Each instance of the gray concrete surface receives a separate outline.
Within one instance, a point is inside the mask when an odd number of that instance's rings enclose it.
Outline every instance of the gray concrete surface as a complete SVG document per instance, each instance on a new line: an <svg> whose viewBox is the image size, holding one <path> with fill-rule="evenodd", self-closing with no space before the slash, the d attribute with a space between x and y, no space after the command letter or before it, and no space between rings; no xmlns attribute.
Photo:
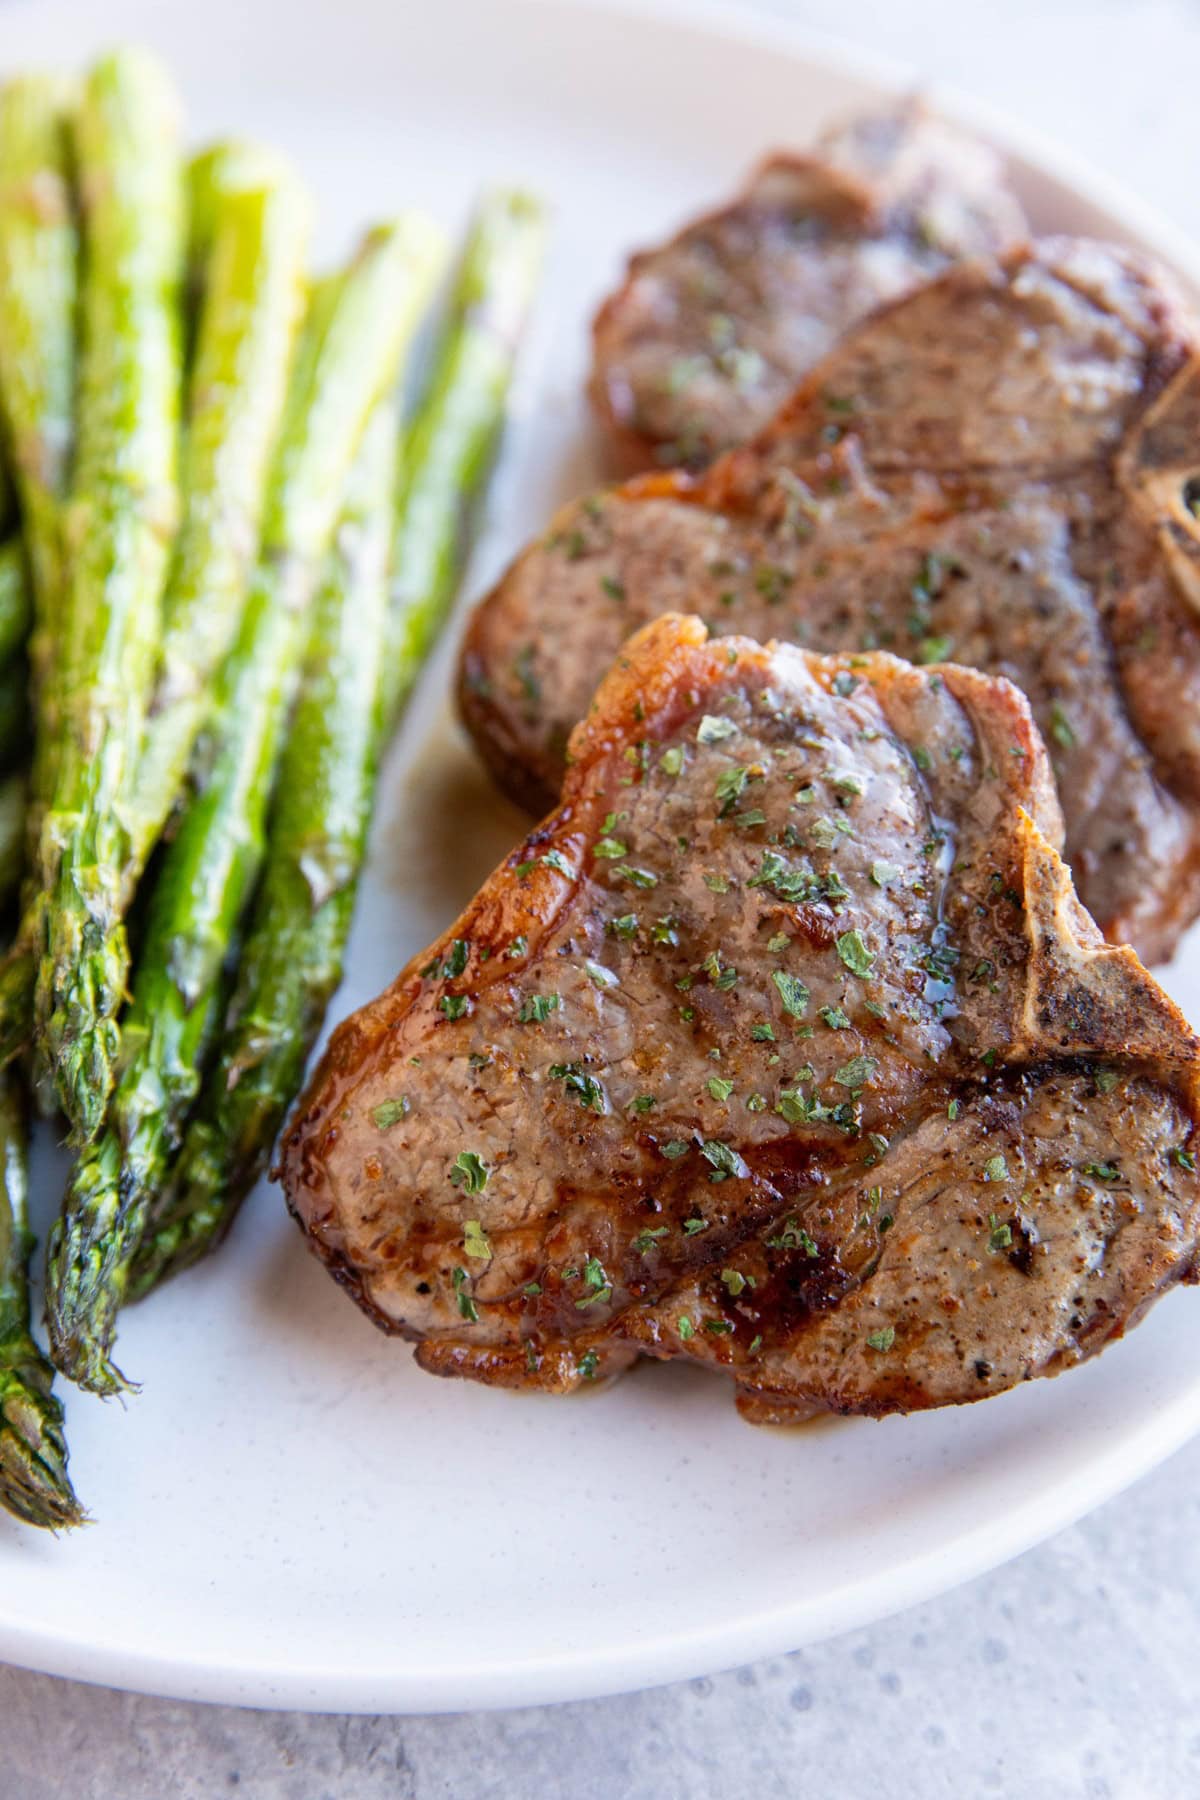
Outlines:
<svg viewBox="0 0 1200 1800"><path fill-rule="evenodd" d="M525 1800L526 1796L587 1800L974 1800L1148 1800L1200 1793L1200 1443L1083 1523L1001 1571L919 1610L800 1654L668 1689L555 1709L429 1719L331 1718L212 1709L107 1692L13 1670L0 1670L0 1800L443 1800ZM1187 0L773 0L756 2L846 39L898 54L1042 127L1156 200L1178 222L1200 236L1200 4Z"/></svg>

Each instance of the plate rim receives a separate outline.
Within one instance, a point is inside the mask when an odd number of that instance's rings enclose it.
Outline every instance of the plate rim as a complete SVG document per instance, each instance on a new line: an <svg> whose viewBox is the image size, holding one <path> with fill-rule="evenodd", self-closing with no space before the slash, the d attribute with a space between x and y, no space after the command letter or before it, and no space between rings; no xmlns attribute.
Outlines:
<svg viewBox="0 0 1200 1800"><path fill-rule="evenodd" d="M651 1688L789 1652L891 1616L993 1570L1073 1523L1147 1474L1200 1431L1199 1381L1150 1413L1115 1443L1012 1508L999 1523L993 1515L935 1545L926 1544L884 1577L863 1575L813 1600L793 1592L735 1619L648 1633L619 1648L580 1648L557 1658L541 1652L509 1662L415 1670L412 1663L377 1667L372 1677L317 1663L280 1669L247 1656L239 1660L108 1648L102 1641L0 1616L0 1658L30 1670L131 1691L202 1702L326 1712L456 1713L564 1703ZM955 84L925 80L916 65L787 18L742 10L726 0L504 0L529 12L550 8L621 17L633 28L648 20L698 38L776 52L793 61L893 95L919 89L947 119L988 140L1005 156L1111 219L1200 294L1200 247L1155 205L1047 134ZM17 0L8 17L46 9L45 0Z"/></svg>

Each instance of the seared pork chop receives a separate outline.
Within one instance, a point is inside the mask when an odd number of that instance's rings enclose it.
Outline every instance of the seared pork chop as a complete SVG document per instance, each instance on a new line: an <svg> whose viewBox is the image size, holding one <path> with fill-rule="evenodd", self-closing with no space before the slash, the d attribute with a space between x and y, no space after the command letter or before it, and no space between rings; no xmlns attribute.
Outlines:
<svg viewBox="0 0 1200 1800"><path fill-rule="evenodd" d="M882 302L930 278L956 259L998 251L1027 235L1020 205L1004 186L994 152L910 103L892 113L861 118L824 136L811 154L775 154L763 162L735 201L691 224L665 245L633 256L623 285L605 302L594 321L593 401L627 468L702 463L764 426L801 377L845 330Z"/></svg>
<svg viewBox="0 0 1200 1800"><path fill-rule="evenodd" d="M629 643L577 734L560 807L508 858L445 936L337 1031L285 1136L281 1169L291 1210L335 1276L382 1329L415 1339L423 1368L505 1385L563 1390L622 1369L640 1355L692 1358L731 1376L753 1417L814 1408L877 1413L973 1400L1076 1362L1123 1333L1167 1286L1193 1277L1200 1207L1196 1157L1197 1041L1129 949L1108 948L1078 903L1055 846L1061 823L1044 749L1017 688L958 666L921 670L884 654L825 658L788 646L709 638L697 619L662 618Z"/></svg>
<svg viewBox="0 0 1200 1800"><path fill-rule="evenodd" d="M627 634L666 609L700 613L713 631L783 636L820 651L888 649L918 661L951 659L1011 677L1024 689L1050 751L1067 813L1066 854L1083 900L1110 939L1132 941L1147 961L1165 957L1200 907L1200 530L1193 504L1200 464L1200 353L1190 324L1156 272L1131 255L1105 246L1057 240L995 262L965 264L871 317L828 356L764 433L696 479L663 473L571 505L515 564L476 614L466 640L460 687L464 717L503 785L540 811L558 790L568 734Z"/></svg>

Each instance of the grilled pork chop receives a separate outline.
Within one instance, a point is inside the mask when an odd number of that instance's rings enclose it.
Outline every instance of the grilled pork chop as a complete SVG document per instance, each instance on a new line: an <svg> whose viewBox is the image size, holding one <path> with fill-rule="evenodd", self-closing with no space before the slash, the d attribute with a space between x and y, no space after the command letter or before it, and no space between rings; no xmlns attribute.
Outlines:
<svg viewBox="0 0 1200 1800"><path fill-rule="evenodd" d="M824 136L810 155L776 154L763 162L734 202L692 223L664 246L632 257L625 282L602 306L594 323L593 401L626 466L698 465L764 426L801 377L845 330L878 305L940 272L953 259L995 252L1027 235L1020 205L1003 185L998 160L989 149L935 119L917 102L891 113L861 118Z"/></svg>
<svg viewBox="0 0 1200 1800"><path fill-rule="evenodd" d="M792 647L708 637L698 619L661 618L630 642L577 735L560 807L492 876L458 922L381 997L340 1026L285 1137L281 1169L290 1206L316 1251L377 1325L415 1340L426 1370L560 1392L649 1356L691 1358L731 1375L751 1417L776 1418L812 1408L878 1413L973 1400L1077 1362L1122 1333L1172 1283L1193 1278L1200 1208L1196 1170L1197 1041L1129 949L1108 948L1079 904L1055 847L1061 821L1043 747L1017 688L955 665L921 671L886 654L823 658Z"/></svg>
<svg viewBox="0 0 1200 1800"><path fill-rule="evenodd" d="M1155 272L1129 254L1098 245L1056 240L996 262L965 264L868 319L828 356L764 433L696 479L663 473L571 505L514 565L472 620L459 684L465 719L503 785L541 811L559 789L566 738L626 635L666 609L700 613L713 631L785 636L820 651L887 649L921 662L949 658L1013 678L1024 689L1051 753L1067 813L1066 855L1082 898L1110 939L1131 941L1148 961L1164 957L1200 907L1200 528L1192 506L1200 467L1200 352L1190 326Z"/></svg>

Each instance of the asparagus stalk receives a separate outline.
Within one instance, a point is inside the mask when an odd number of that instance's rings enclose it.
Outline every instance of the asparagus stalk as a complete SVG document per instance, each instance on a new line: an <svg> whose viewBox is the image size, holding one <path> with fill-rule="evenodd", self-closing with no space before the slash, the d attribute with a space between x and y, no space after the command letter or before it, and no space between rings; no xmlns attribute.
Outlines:
<svg viewBox="0 0 1200 1800"><path fill-rule="evenodd" d="M415 681L453 599L462 571L466 517L483 492L503 422L516 352L524 332L544 253L545 221L540 202L525 193L500 190L483 199L469 233L430 382L403 455L384 693L385 719L393 720Z"/></svg>
<svg viewBox="0 0 1200 1800"><path fill-rule="evenodd" d="M284 173L270 186L248 189L218 185L212 199L211 248L192 377L184 469L186 507L164 604L163 642L154 697L127 809L130 843L126 873L126 898L161 832L184 781L191 752L209 704L212 678L233 639L255 562L270 459L283 412L294 335L302 307L307 204L295 181Z"/></svg>
<svg viewBox="0 0 1200 1800"><path fill-rule="evenodd" d="M369 472L351 518L360 552L351 557L340 543L323 600L309 670L283 762L270 828L267 863L244 946L238 981L214 1065L188 1129L171 1193L139 1250L130 1294L135 1298L214 1248L264 1167L341 973L374 790L381 730L411 687L452 596L463 558L463 512L480 494L503 416L514 354L525 322L541 257L543 226L539 208L523 197L500 193L483 205L469 237L425 398L406 438L393 550L393 585L389 609L380 610L371 538L374 513ZM383 681L373 679L374 664L383 663Z"/></svg>
<svg viewBox="0 0 1200 1800"><path fill-rule="evenodd" d="M68 84L37 75L13 78L0 89L0 399L19 497L33 583L34 629L30 649L36 707L34 770L28 831L30 845L36 843L42 812L53 780L59 729L56 678L61 669L62 511L73 448L78 286L78 231L73 209L70 110L76 95ZM29 1041L35 966L28 934L21 933L0 963L0 1060L5 1061Z"/></svg>
<svg viewBox="0 0 1200 1800"><path fill-rule="evenodd" d="M0 1504L27 1523L52 1529L79 1524L85 1517L69 1481L61 1404L52 1392L53 1368L31 1337L27 1266L31 1240L27 1225L27 1156L25 1110L14 1073L7 1071L0 1075Z"/></svg>
<svg viewBox="0 0 1200 1800"><path fill-rule="evenodd" d="M36 593L39 631L49 633L57 616L61 549L61 504L66 491L74 436L78 238L71 189L70 109L75 96L69 84L39 75L12 78L0 91L0 403L7 429Z"/></svg>
<svg viewBox="0 0 1200 1800"><path fill-rule="evenodd" d="M394 380L400 356L414 333L439 262L433 232L419 220L372 232L346 276L317 291L302 339L266 511L263 552L233 651L222 671L211 738L213 760L166 853L151 902L124 1030L125 1054L106 1129L79 1161L48 1249L47 1312L53 1361L74 1380L98 1393L112 1393L127 1384L109 1359L116 1317L149 1207L159 1194L201 1077L206 1049L218 1019L230 944L261 864L266 810L287 714L305 644L307 614L333 534L341 490L367 420Z"/></svg>
<svg viewBox="0 0 1200 1800"><path fill-rule="evenodd" d="M148 54L126 50L100 61L86 81L76 132L87 254L82 299L83 346L78 414L78 461L66 530L69 547L63 603L64 674L56 685L61 711L61 741L50 799L41 825L35 871L39 894L28 940L38 960L37 1007L38 1049L52 1074L76 1143L88 1142L101 1122L117 1045L115 1011L124 987L126 961L120 919L128 841L120 805L138 751L158 648L160 603L178 505L176 470L181 357L179 296L183 250L183 193L176 100L165 76Z"/></svg>

